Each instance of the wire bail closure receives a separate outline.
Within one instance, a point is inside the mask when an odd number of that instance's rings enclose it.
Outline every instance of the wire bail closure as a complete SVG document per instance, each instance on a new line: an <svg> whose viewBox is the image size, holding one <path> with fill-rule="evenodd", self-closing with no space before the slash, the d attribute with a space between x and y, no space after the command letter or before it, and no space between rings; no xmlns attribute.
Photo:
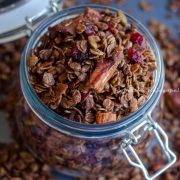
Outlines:
<svg viewBox="0 0 180 180"><path fill-rule="evenodd" d="M141 169L143 173L145 178L148 180L152 180L159 176L161 174L173 164L176 160L176 155L170 150L168 142L168 138L165 132L160 126L160 125L153 120L150 114L145 121L128 133L130 135L126 138L125 138L121 146L122 150L128 161L132 166L137 167ZM136 136L134 133L134 132L143 127L144 125L144 132L149 131L153 131L163 151L167 158L168 162L166 165L152 175L149 174L147 169L146 168L138 155L132 145L137 144L141 136L140 134ZM137 162L132 161L128 153L128 151L130 151Z"/></svg>
<svg viewBox="0 0 180 180"><path fill-rule="evenodd" d="M31 17L26 16L25 18L26 26L28 30L27 32L28 36L30 36L34 30L34 25L38 19L43 18L43 12L41 13L39 13ZM60 9L58 2L58 0L49 0L49 5L48 9L49 13L55 13L59 11Z"/></svg>

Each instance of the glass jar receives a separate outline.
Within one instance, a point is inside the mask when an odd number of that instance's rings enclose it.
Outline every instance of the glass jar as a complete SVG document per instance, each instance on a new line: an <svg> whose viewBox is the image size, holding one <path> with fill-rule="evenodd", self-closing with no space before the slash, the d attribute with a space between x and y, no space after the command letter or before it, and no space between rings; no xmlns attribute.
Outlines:
<svg viewBox="0 0 180 180"><path fill-rule="evenodd" d="M164 81L164 68L162 58L158 48L153 38L146 28L137 20L125 13L129 22L136 24L139 32L143 34L149 42L157 60L157 70L154 74L154 85L148 99L143 106L139 108L136 112L121 120L116 122L101 125L87 124L82 124L64 118L54 112L42 103L34 91L30 84L27 66L27 60L32 48L38 46L42 34L46 33L49 26L52 26L66 19L76 16L84 11L87 6L78 6L73 8L64 10L55 14L44 21L34 32L27 43L23 52L20 67L20 79L21 87L24 97L21 96L21 100L17 107L16 117L20 132L25 142L31 151L39 158L47 162L58 171L72 176L105 175L115 173L124 173L131 165L141 169L146 179L153 179L158 176L176 161L176 157L173 152L169 149L167 136L160 126L155 122L151 115L159 101L162 92ZM159 142L164 154L167 158L167 163L156 172L150 175L147 170L148 164L144 165L139 156L147 153L146 150L153 146L155 140ZM90 7L101 10L107 7L103 6L90 5ZM119 10L108 7L112 12L116 12ZM155 120L158 120L158 116L156 116Z"/></svg>

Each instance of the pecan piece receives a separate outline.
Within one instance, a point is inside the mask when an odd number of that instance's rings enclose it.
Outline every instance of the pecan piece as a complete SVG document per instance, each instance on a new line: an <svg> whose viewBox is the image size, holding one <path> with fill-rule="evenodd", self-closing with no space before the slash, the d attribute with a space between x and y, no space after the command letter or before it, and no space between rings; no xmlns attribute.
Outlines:
<svg viewBox="0 0 180 180"><path fill-rule="evenodd" d="M97 112L96 117L96 123L98 124L102 124L110 122L112 122L116 121L116 114L112 113L109 113Z"/></svg>
<svg viewBox="0 0 180 180"><path fill-rule="evenodd" d="M100 62L97 64L95 69L90 76L90 78L87 84L87 87L93 89L94 89L99 93L101 93L103 90L105 85L110 79L114 73L121 61L124 57L123 53L123 49L119 47L114 50L113 55L111 60L104 59Z"/></svg>

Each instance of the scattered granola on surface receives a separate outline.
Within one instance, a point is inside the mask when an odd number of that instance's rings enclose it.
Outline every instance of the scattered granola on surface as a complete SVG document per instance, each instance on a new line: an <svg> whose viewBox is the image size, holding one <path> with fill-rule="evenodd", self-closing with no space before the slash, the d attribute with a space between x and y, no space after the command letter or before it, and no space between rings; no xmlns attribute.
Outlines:
<svg viewBox="0 0 180 180"><path fill-rule="evenodd" d="M143 0L144 1L140 1L139 4L140 9L145 12L150 11L152 9L152 5L148 2Z"/></svg>
<svg viewBox="0 0 180 180"><path fill-rule="evenodd" d="M84 13L72 19L65 20L53 27L48 28L49 34L45 34L41 39L41 43L39 47L33 49L28 61L30 77L30 81L34 89L43 102L57 113L66 118L83 123L96 123L100 124L119 120L137 110L146 100L153 85L153 73L156 69L156 61L153 53L146 39L137 29L133 24L129 24L126 17L121 11L114 13L107 9L103 11L98 11L91 8L86 8ZM90 116L90 122L87 116Z"/></svg>
<svg viewBox="0 0 180 180"><path fill-rule="evenodd" d="M3 180L51 180L55 180L55 179L52 175L51 169L48 165L37 160L26 148L22 148L22 145L18 144L19 143L4 144L0 143L0 179Z"/></svg>

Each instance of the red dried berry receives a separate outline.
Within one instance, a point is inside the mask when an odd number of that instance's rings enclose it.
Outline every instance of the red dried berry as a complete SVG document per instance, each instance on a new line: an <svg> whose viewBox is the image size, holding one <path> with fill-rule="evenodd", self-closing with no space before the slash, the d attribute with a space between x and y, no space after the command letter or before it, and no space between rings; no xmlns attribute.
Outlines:
<svg viewBox="0 0 180 180"><path fill-rule="evenodd" d="M129 49L128 50L128 57L132 64L133 63L141 63L143 60L143 58L141 54L140 53L136 51L136 49L131 48Z"/></svg>
<svg viewBox="0 0 180 180"><path fill-rule="evenodd" d="M144 44L144 38L140 33L136 32L137 33L133 33L131 36L131 39L130 40L135 44L137 44L141 46Z"/></svg>
<svg viewBox="0 0 180 180"><path fill-rule="evenodd" d="M75 60L80 61L84 60L88 58L88 53L87 52L83 53L75 46L74 46L71 51L72 56Z"/></svg>
<svg viewBox="0 0 180 180"><path fill-rule="evenodd" d="M80 53L80 52L76 46L73 47L71 53L72 51L72 57L75 59L77 59Z"/></svg>
<svg viewBox="0 0 180 180"><path fill-rule="evenodd" d="M93 28L93 24L91 23L85 23L86 29L84 32L84 33L86 36L90 36L95 34L95 32Z"/></svg>
<svg viewBox="0 0 180 180"><path fill-rule="evenodd" d="M113 34L116 32L113 24L112 23L108 23L108 30Z"/></svg>
<svg viewBox="0 0 180 180"><path fill-rule="evenodd" d="M81 92L81 102L82 102L88 97L89 93L90 92L85 93Z"/></svg>

